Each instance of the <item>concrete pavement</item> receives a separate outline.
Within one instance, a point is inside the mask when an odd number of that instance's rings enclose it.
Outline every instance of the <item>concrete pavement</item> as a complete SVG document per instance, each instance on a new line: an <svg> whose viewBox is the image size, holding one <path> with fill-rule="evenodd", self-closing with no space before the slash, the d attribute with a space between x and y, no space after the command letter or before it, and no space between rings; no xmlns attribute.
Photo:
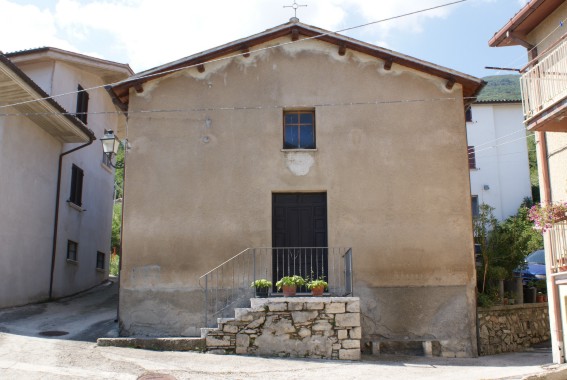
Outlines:
<svg viewBox="0 0 567 380"><path fill-rule="evenodd" d="M94 342L97 337L116 337L115 309L116 305L116 284L110 283L78 296L50 303L0 310L0 379L137 379L145 375L164 378L168 375L178 379L335 379L460 379L520 379L538 376L552 380L567 379L567 365L551 365L551 350L544 348L522 353L507 354L471 359L453 359L410 357L381 357L363 356L362 362L346 362L315 360L263 358L236 356L223 356L186 352L162 352L112 347L98 347ZM46 332L68 333L60 336L40 335Z"/></svg>

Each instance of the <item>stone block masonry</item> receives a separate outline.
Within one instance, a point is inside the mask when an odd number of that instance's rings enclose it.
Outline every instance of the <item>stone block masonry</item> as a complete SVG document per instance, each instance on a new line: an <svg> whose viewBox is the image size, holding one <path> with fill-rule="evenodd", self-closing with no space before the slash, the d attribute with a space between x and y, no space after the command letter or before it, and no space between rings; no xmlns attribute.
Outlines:
<svg viewBox="0 0 567 380"><path fill-rule="evenodd" d="M548 303L540 303L536 304L528 304L504 306L499 306L488 308L479 308L478 313L479 327L480 355L491 355L508 352L522 351L534 344L540 343L550 339L550 329L548 307Z"/></svg>
<svg viewBox="0 0 567 380"><path fill-rule="evenodd" d="M203 329L207 352L222 354L237 354L265 356L315 358L346 360L360 360L361 352L360 302L358 297L285 297L281 298L259 298L251 299L251 309L235 309L235 319L219 320L218 329Z"/></svg>

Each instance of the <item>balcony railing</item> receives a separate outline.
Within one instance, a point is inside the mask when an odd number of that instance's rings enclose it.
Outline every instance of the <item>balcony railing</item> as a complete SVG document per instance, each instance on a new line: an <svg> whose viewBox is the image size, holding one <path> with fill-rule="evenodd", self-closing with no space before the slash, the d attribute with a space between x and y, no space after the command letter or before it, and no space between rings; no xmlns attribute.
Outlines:
<svg viewBox="0 0 567 380"><path fill-rule="evenodd" d="M520 79L523 104L524 119L529 120L543 111L548 107L567 96L567 38L560 43L541 59L540 58L538 63L523 74Z"/></svg>
<svg viewBox="0 0 567 380"><path fill-rule="evenodd" d="M258 279L269 279L274 285L270 292L270 296L282 296L277 290L274 283L282 277L296 275L315 279L322 278L329 283L327 296L344 296L353 294L352 248L322 247L299 247L297 248L248 248L200 277L199 282L204 291L205 305L205 327L211 327L215 324L216 318L220 318L233 316L233 308L249 306L249 298L254 297L254 289L250 287L251 283ZM298 290L298 295L308 290L302 288Z"/></svg>
<svg viewBox="0 0 567 380"><path fill-rule="evenodd" d="M549 231L550 237L550 244L551 256L552 260L551 267L553 272L566 271L567 269L567 221L562 221L560 222L556 222L553 226Z"/></svg>

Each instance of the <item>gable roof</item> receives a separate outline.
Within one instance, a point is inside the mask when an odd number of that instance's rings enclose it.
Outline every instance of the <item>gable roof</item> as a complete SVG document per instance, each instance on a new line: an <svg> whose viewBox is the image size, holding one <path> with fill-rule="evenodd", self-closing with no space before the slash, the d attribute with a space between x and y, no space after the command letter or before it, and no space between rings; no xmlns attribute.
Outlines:
<svg viewBox="0 0 567 380"><path fill-rule="evenodd" d="M7 103L20 103L14 106L18 111L25 115L40 127L60 141L66 143L71 143L84 142L95 139L95 134L73 115L72 115L54 100L0 51L0 98Z"/></svg>
<svg viewBox="0 0 567 380"><path fill-rule="evenodd" d="M146 82L169 74L183 68L203 64L209 61L231 54L242 54L253 53L253 47L271 40L290 35L292 40L301 40L300 36L311 38L337 45L340 51L347 49L367 54L385 61L385 65L391 66L393 63L430 74L447 80L449 89L455 82L463 85L463 93L465 97L474 97L485 84L481 79L421 60L332 32L298 22L293 19L287 23L248 37L156 67L139 73L119 83L112 86L112 91L120 102L127 105L129 98L129 88L134 87L139 87Z"/></svg>
<svg viewBox="0 0 567 380"><path fill-rule="evenodd" d="M41 47L37 48L6 53L4 54L11 59L13 63L18 64L30 62L59 61L65 62L98 76L108 83L120 81L134 73L128 64L119 63L61 49L52 47Z"/></svg>
<svg viewBox="0 0 567 380"><path fill-rule="evenodd" d="M527 35L537 27L543 20L564 3L564 0L532 0L527 4L507 23L489 40L489 46L493 47L497 47L518 45L522 45L522 41L526 39Z"/></svg>

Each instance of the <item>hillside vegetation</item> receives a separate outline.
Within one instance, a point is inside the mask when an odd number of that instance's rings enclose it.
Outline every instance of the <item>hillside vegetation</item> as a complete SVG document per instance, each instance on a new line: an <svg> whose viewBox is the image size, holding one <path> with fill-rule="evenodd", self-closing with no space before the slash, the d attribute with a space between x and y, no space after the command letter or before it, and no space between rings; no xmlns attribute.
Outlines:
<svg viewBox="0 0 567 380"><path fill-rule="evenodd" d="M479 101L504 100L521 100L521 95L519 79L519 75L511 74L513 75L507 75L489 76L482 78L487 84L480 93L477 99Z"/></svg>

